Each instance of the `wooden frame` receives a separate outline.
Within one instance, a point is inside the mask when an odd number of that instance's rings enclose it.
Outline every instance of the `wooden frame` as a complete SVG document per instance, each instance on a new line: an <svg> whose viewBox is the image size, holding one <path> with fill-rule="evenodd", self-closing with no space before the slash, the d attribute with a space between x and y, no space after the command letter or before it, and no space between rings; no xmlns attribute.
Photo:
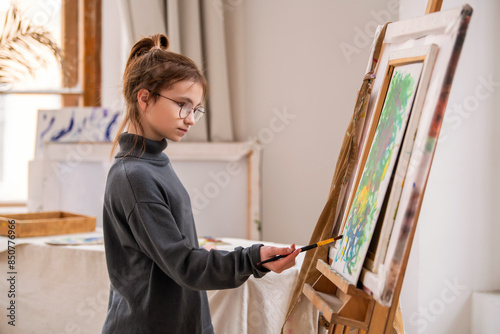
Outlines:
<svg viewBox="0 0 500 334"><path fill-rule="evenodd" d="M64 50L65 66L65 75L62 84L64 88L72 88L77 86L79 81L79 50L78 31L79 25L78 0L66 0L61 2L61 28L62 49ZM61 106L78 106L80 97L79 95L61 95Z"/></svg>
<svg viewBox="0 0 500 334"><path fill-rule="evenodd" d="M335 258L334 268L352 283L357 282L363 264L359 260L365 258L372 237L379 236L381 220L385 217L385 224L376 259L379 263L385 252L384 242L389 238L393 223L388 219L397 208L401 186L403 182L412 146L412 141L418 122L438 47L435 44L416 48L399 50L391 53L389 57L382 84L376 103L366 142L363 148L355 178L353 189L358 189L350 193L347 209L344 216L343 229L344 238L339 246L340 250ZM391 95L394 100L388 100L388 95L396 86L389 91L389 86L393 87L394 75L398 76L406 72L406 79L401 78L397 81L401 84L405 82L413 82L411 86L407 86L411 93L404 103L403 91L395 90ZM382 120L382 113L389 118ZM388 203L384 198L389 198L389 192L391 196ZM402 103L396 107L391 103ZM404 139L407 144L402 145ZM367 166L369 158L371 164ZM349 254L343 254L349 250ZM406 129L412 128L410 132Z"/></svg>
<svg viewBox="0 0 500 334"><path fill-rule="evenodd" d="M365 267L377 274L379 266L385 259L387 249L387 245L393 228L395 214L397 211L402 189L407 172L420 117L432 70L438 50L437 45L431 43L431 45L404 50L393 52L389 58L389 68L396 66L413 62L422 62L423 66L422 73L412 109L412 113L409 120L404 141L401 148L399 161L393 174L393 184L387 196L389 196L382 223L378 225L380 232L380 237L371 244L375 246L372 252L369 251L368 257L365 263ZM370 260L370 255L373 255L373 261Z"/></svg>
<svg viewBox="0 0 500 334"><path fill-rule="evenodd" d="M101 106L101 50L102 0L80 0L79 5L79 17L81 22L79 25L80 45L79 51L80 65L80 83L83 90L83 96L80 106Z"/></svg>
<svg viewBox="0 0 500 334"><path fill-rule="evenodd" d="M102 0L66 0L61 3L62 29L62 40L66 63L66 76L63 82L63 86L71 89L78 85L83 89L81 93L68 94L62 95L62 106L101 106L101 46L102 24Z"/></svg>

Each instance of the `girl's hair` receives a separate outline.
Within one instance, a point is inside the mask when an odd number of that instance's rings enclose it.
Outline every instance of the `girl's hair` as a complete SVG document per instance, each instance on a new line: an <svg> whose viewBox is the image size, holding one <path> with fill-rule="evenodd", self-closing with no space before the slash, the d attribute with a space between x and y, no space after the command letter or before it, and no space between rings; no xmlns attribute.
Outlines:
<svg viewBox="0 0 500 334"><path fill-rule="evenodd" d="M123 93L126 104L126 112L118 131L117 135L113 143L111 155L113 154L122 133L129 122L133 123L143 136L144 131L141 124L141 115L137 99L138 92L142 89L146 89L153 93L157 93L164 89L169 89L176 83L181 81L188 80L201 84L203 91L203 100L205 100L208 93L208 85L204 76L193 61L187 57L170 51L168 51L169 42L168 37L162 34L156 34L140 39L132 48L127 61L123 77ZM157 94L149 94L147 103L153 103L157 101L159 97ZM137 144L138 139L137 135L135 139ZM143 148L145 148L145 142L143 142Z"/></svg>

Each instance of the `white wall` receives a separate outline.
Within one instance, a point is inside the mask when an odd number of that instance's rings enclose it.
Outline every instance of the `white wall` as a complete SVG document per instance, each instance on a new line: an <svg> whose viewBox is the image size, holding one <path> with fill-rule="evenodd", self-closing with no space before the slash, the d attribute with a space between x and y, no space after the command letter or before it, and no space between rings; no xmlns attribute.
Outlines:
<svg viewBox="0 0 500 334"><path fill-rule="evenodd" d="M437 147L418 224L416 237L403 287L402 300L406 328L408 333L471 333L472 291L500 290L500 267L498 259L500 244L495 240L500 233L500 229L495 217L495 206L499 204L497 189L500 179L496 173L500 158L498 146L499 136L495 131L499 120L497 105L500 101L500 69L497 64L500 53L498 42L500 4L495 0L471 0L474 11L454 80L444 123L441 131L442 139ZM427 0L402 0L400 18L405 19L418 16L425 11ZM464 2L456 0L448 0L443 3L443 10L461 6Z"/></svg>
<svg viewBox="0 0 500 334"><path fill-rule="evenodd" d="M233 106L239 113L234 121L237 140L245 140L252 137L259 137L264 143L262 175L263 215L263 239L278 242L307 244L326 201L336 162L345 131L353 111L357 91L362 82L375 27L380 23L398 19L398 1L381 0L373 1L344 1L254 0L250 1L229 1L235 5L224 7L227 24L239 26L228 34L228 47L233 49L234 57L230 58L231 66L239 71L239 77L231 81L232 93L243 97L242 104ZM349 45L354 53L347 57L342 52L341 45ZM288 117L283 122L278 115Z"/></svg>

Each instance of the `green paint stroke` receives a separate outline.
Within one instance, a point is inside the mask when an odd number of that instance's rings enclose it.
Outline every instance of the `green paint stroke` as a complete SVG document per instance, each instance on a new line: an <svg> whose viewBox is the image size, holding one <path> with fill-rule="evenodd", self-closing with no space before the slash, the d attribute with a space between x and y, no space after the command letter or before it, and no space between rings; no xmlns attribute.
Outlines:
<svg viewBox="0 0 500 334"><path fill-rule="evenodd" d="M344 233L344 248L337 253L336 261L340 260L344 262L344 268L343 273L347 271L350 275L359 268L359 262L364 260L365 254L360 253L363 246L367 247L373 232L372 228L375 223L382 204L378 205L377 199L380 186L386 176L393 155L397 137L409 113L408 103L411 103L410 98L413 94L415 89L415 79L409 74L403 74L395 69L393 74L370 151L349 215Z"/></svg>

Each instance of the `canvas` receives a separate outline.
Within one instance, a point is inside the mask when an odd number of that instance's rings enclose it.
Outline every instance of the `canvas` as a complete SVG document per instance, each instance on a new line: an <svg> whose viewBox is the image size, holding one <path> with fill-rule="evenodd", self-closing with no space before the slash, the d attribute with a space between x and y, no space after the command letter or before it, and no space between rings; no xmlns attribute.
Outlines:
<svg viewBox="0 0 500 334"><path fill-rule="evenodd" d="M44 143L49 142L69 143L70 142L112 142L114 139L121 121L121 111L104 108L80 107L66 108L59 110L39 110L37 121L37 132L35 152L35 156L41 156L43 152Z"/></svg>
<svg viewBox="0 0 500 334"><path fill-rule="evenodd" d="M411 175L410 161L415 141L415 136L420 118L424 99L427 92L430 77L438 50L438 46L434 44L426 46L406 49L391 53L389 60L390 67L411 62L417 61L421 63L423 67L422 74L407 128L404 140L393 176L392 185L389 192L386 197L387 199L385 210L385 214L380 219L378 228L380 232L369 247L374 256L369 255L364 266L378 274L378 268L385 259L387 248L399 205L404 182L407 176ZM369 260L373 257L373 261Z"/></svg>
<svg viewBox="0 0 500 334"><path fill-rule="evenodd" d="M394 68L376 130L358 187L345 226L341 244L334 260L334 269L350 282L355 284L358 280L373 232L388 188L411 111L415 94L422 70L422 63L412 63Z"/></svg>

